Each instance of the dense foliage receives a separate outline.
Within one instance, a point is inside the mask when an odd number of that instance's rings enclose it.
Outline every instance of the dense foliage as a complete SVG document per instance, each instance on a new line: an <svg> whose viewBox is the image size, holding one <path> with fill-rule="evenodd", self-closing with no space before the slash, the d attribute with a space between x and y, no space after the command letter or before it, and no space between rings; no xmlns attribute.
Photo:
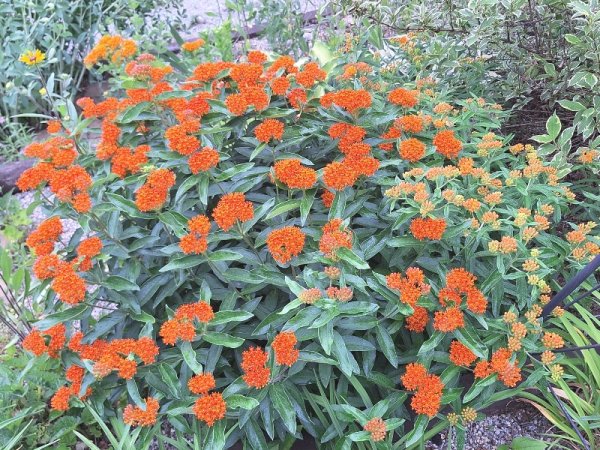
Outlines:
<svg viewBox="0 0 600 450"><path fill-rule="evenodd" d="M331 54L319 46L315 62L252 52L240 62L215 61L202 41L185 44L176 68L151 55L138 53L135 41L106 35L85 59L88 65L101 64L114 74L111 96L100 102L81 98L82 118L63 116L48 124L49 140L28 146L26 153L40 161L20 178L19 187L31 190L47 184L56 197L47 205L52 216L30 235L27 243L37 258L33 271L40 282L35 292L49 313L23 342L26 350L60 360L65 369L64 384L50 401L57 412L88 406L105 418L118 416L129 425L148 428L167 419L180 433L201 436L204 448L224 448L239 440L256 449L267 448L266 440L286 441L306 430L326 447L351 448L352 442L375 441L384 448L409 448L451 424L464 439L464 428L483 407L532 386L545 375L561 378L560 355L551 351L565 345L561 335L542 329L541 308L551 297L550 279L566 264L573 271L600 252L591 221L560 230L556 226L577 202L560 161L543 159L533 145L512 144L498 132L505 113L482 98L447 98L445 79L407 77L413 39L404 35L385 44L402 64L389 64L378 55L356 52ZM69 242L59 246L63 217L76 219L81 227ZM597 167L597 152L569 155L571 164ZM99 119L101 136L95 144L81 137ZM553 117L546 126L550 144L560 134L560 121Z"/></svg>

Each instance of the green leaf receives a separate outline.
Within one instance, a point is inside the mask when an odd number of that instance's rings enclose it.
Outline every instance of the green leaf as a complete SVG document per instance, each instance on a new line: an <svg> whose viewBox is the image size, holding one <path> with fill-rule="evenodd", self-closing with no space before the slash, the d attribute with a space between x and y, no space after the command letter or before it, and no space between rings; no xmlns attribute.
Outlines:
<svg viewBox="0 0 600 450"><path fill-rule="evenodd" d="M255 398L249 397L242 395L237 394L233 394L225 398L226 399L227 407L232 409L236 409L241 408L247 410L251 410L259 406L259 402Z"/></svg>
<svg viewBox="0 0 600 450"><path fill-rule="evenodd" d="M361 270L365 270L370 268L367 262L366 262L351 250L345 247L340 247L342 248L337 249L336 254L339 258L348 263L354 267Z"/></svg>
<svg viewBox="0 0 600 450"><path fill-rule="evenodd" d="M142 102L132 107L127 109L118 117L117 121L124 124L139 120L138 117L142 112L148 109L152 104L148 102Z"/></svg>
<svg viewBox="0 0 600 450"><path fill-rule="evenodd" d="M219 345L230 348L236 348L242 345L244 341L244 339L237 337L232 336L224 333L214 332L209 332L203 335L203 339L206 341L216 345Z"/></svg>
<svg viewBox="0 0 600 450"><path fill-rule="evenodd" d="M561 123L559 117L555 114L557 113L553 113L553 115L547 120L546 124L546 128L548 135L551 139L552 140L556 139L560 133L561 129Z"/></svg>
<svg viewBox="0 0 600 450"><path fill-rule="evenodd" d="M138 291L140 286L122 277L113 275L107 278L101 282L101 285L109 289L117 291Z"/></svg>
<svg viewBox="0 0 600 450"><path fill-rule="evenodd" d="M207 258L211 261L233 261L241 259L243 256L239 253L229 250L219 250L214 252L207 252Z"/></svg>
<svg viewBox="0 0 600 450"><path fill-rule="evenodd" d="M206 262L206 257L202 255L189 255L181 258L176 259L172 261L165 266L160 269L159 272L167 272L173 270L185 269L193 267Z"/></svg>
<svg viewBox="0 0 600 450"><path fill-rule="evenodd" d="M52 314L39 321L35 323L35 327L41 330L45 330L55 325L60 323L69 322L79 317L89 308L88 305L82 304L70 308L64 311L58 313Z"/></svg>
<svg viewBox="0 0 600 450"><path fill-rule="evenodd" d="M129 379L126 384L129 395L139 408L145 409L146 404L145 403L142 399L139 393L138 389L137 384L133 379Z"/></svg>
<svg viewBox="0 0 600 450"><path fill-rule="evenodd" d="M301 200L295 199L293 200L289 200L281 203L277 205L266 215L265 220L267 220L277 216L291 210L299 208L301 204Z"/></svg>
<svg viewBox="0 0 600 450"><path fill-rule="evenodd" d="M197 360L197 353L193 348L190 342L184 341L178 345L185 361L188 366L194 373L198 374L203 372L203 368L201 364Z"/></svg>
<svg viewBox="0 0 600 450"><path fill-rule="evenodd" d="M527 437L517 437L512 440L511 447L512 450L544 450L549 446L546 442L531 438Z"/></svg>
<svg viewBox="0 0 600 450"><path fill-rule="evenodd" d="M253 314L249 312L240 310L239 311L227 310L216 312L214 318L210 321L209 325L219 325L234 322L242 322L247 320L253 317Z"/></svg>
<svg viewBox="0 0 600 450"><path fill-rule="evenodd" d="M279 414L285 426L291 434L296 434L296 415L295 410L286 392L284 385L281 383L277 383L272 385L269 391L271 400L275 409Z"/></svg>
<svg viewBox="0 0 600 450"><path fill-rule="evenodd" d="M396 349L392 338L386 328L378 325L375 330L377 340L385 356L393 367L396 368L398 367L398 357Z"/></svg>
<svg viewBox="0 0 600 450"><path fill-rule="evenodd" d="M434 350L444 338L446 334L436 331L429 339L422 344L418 352L418 356L426 355Z"/></svg>
<svg viewBox="0 0 600 450"><path fill-rule="evenodd" d="M328 358L324 356L317 352L309 351L300 351L299 360L307 362L313 362L319 364L337 365L338 363L334 359Z"/></svg>
<svg viewBox="0 0 600 450"><path fill-rule="evenodd" d="M570 111L580 111L585 109L586 107L581 103L576 101L566 100L560 100L559 103L562 107Z"/></svg>
<svg viewBox="0 0 600 450"><path fill-rule="evenodd" d="M165 383L173 397L178 399L180 398L179 389L179 383L177 374L173 368L169 365L165 363L159 364L159 371L161 376L161 380Z"/></svg>

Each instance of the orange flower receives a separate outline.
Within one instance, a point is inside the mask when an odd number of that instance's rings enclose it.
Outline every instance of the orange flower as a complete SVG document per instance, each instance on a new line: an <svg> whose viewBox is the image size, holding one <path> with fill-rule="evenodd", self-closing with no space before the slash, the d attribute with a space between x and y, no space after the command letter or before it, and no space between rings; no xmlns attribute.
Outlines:
<svg viewBox="0 0 600 450"><path fill-rule="evenodd" d="M189 320L197 320L203 323L207 323L214 318L214 313L212 307L206 302L201 300L195 303L184 304L177 308L174 315L175 319L182 320L186 319Z"/></svg>
<svg viewBox="0 0 600 450"><path fill-rule="evenodd" d="M341 219L332 219L322 227L323 234L319 242L319 249L326 257L335 260L337 259L336 253L338 249L344 247L350 249L352 248L352 242L353 236L352 231L346 227Z"/></svg>
<svg viewBox="0 0 600 450"><path fill-rule="evenodd" d="M254 133L256 137L260 142L267 143L272 139L281 140L283 135L284 129L284 125L281 121L274 119L266 119L254 129Z"/></svg>
<svg viewBox="0 0 600 450"><path fill-rule="evenodd" d="M245 96L242 94L232 94L227 97L225 101L225 105L230 112L234 115L237 116L244 114L249 106Z"/></svg>
<svg viewBox="0 0 600 450"><path fill-rule="evenodd" d="M296 82L306 88L312 87L317 81L322 81L326 79L327 73L320 68L316 62L309 62L303 66L302 71L296 74Z"/></svg>
<svg viewBox="0 0 600 450"><path fill-rule="evenodd" d="M206 423L208 427L212 427L215 422L225 417L227 404L220 393L213 393L211 394L203 395L197 399L193 407L194 413L198 419Z"/></svg>
<svg viewBox="0 0 600 450"><path fill-rule="evenodd" d="M411 331L415 332L422 333L425 329L429 320L429 315L427 309L419 306L415 306L414 311L412 315L406 318L406 328Z"/></svg>
<svg viewBox="0 0 600 450"><path fill-rule="evenodd" d="M367 90L356 90L346 89L335 92L328 93L321 97L321 105L326 108L331 107L331 104L335 104L341 108L346 110L351 113L355 113L358 109L367 108L370 106L372 101L371 96Z"/></svg>
<svg viewBox="0 0 600 450"><path fill-rule="evenodd" d="M421 159L425 154L425 146L422 142L417 139L413 138L409 138L400 142L400 154L401 158L411 162L415 162Z"/></svg>
<svg viewBox="0 0 600 450"><path fill-rule="evenodd" d="M53 396L51 400L51 406L53 410L58 411L65 411L69 409L69 402L71 395L71 390L67 386L63 386L58 389Z"/></svg>
<svg viewBox="0 0 600 450"><path fill-rule="evenodd" d="M146 400L146 405L145 410L132 405L127 405L123 414L123 420L125 424L133 426L150 426L156 423L158 410L159 410L159 401L152 397L148 397Z"/></svg>
<svg viewBox="0 0 600 450"><path fill-rule="evenodd" d="M88 67L90 67L102 60L109 61L113 63L119 63L124 59L131 57L137 52L137 44L131 39L125 39L118 35L111 36L109 35L103 35L96 45L84 59L84 64Z"/></svg>
<svg viewBox="0 0 600 450"><path fill-rule="evenodd" d="M178 339L189 342L193 341L196 335L195 325L191 322L183 322L175 319L171 319L163 323L160 329L159 334L165 344L174 346Z"/></svg>
<svg viewBox="0 0 600 450"><path fill-rule="evenodd" d="M288 90L290 86L290 81L285 77L280 77L273 79L270 84L273 94L278 95L285 95Z"/></svg>
<svg viewBox="0 0 600 450"><path fill-rule="evenodd" d="M351 288L347 287L343 287L339 288L334 286L327 288L326 293L329 298L344 302L351 300L353 296L353 292Z"/></svg>
<svg viewBox="0 0 600 450"><path fill-rule="evenodd" d="M305 235L298 227L289 226L277 230L273 230L269 235L266 240L267 245L270 252L274 259L281 264L285 264L290 261L293 257L298 256L301 252L305 243Z"/></svg>
<svg viewBox="0 0 600 450"><path fill-rule="evenodd" d="M420 116L416 115L408 115L397 118L394 122L394 127L404 132L413 133L420 133L423 129L423 120Z"/></svg>
<svg viewBox="0 0 600 450"><path fill-rule="evenodd" d="M222 196L213 211L213 218L221 229L227 231L235 224L237 220L244 222L251 220L254 216L254 212L252 203L246 200L244 194L239 192L233 192Z"/></svg>
<svg viewBox="0 0 600 450"><path fill-rule="evenodd" d="M440 240L442 237L446 228L446 221L442 218L435 219L429 218L415 218L410 225L410 230L414 237L419 240L423 240L427 239L432 240Z"/></svg>
<svg viewBox="0 0 600 450"><path fill-rule="evenodd" d="M262 64L267 61L267 55L261 51L255 50L251 50L250 52L249 50L247 57L249 62L255 64Z"/></svg>
<svg viewBox="0 0 600 450"><path fill-rule="evenodd" d="M401 381L407 390L416 392L411 401L411 406L416 414L425 414L432 417L440 410L442 393L444 386L439 376L429 374L424 366L419 363L412 363L407 365L405 374L401 377Z"/></svg>
<svg viewBox="0 0 600 450"><path fill-rule="evenodd" d="M462 144L454 135L454 131L450 130L444 130L437 133L433 139L433 143L436 148L437 152L443 155L447 158L456 158L462 148Z"/></svg>
<svg viewBox="0 0 600 450"><path fill-rule="evenodd" d="M335 198L335 194L328 190L324 190L322 194L321 195L321 199L323 203L323 204L326 208L330 208L332 205Z"/></svg>
<svg viewBox="0 0 600 450"><path fill-rule="evenodd" d="M477 359L476 355L467 347L457 340L451 341L449 356L451 362L458 366L464 366L468 367Z"/></svg>
<svg viewBox="0 0 600 450"><path fill-rule="evenodd" d="M55 134L61 131L62 127L61 121L59 120L50 120L47 125L47 132L50 134Z"/></svg>
<svg viewBox="0 0 600 450"><path fill-rule="evenodd" d="M474 376L476 379L485 378L490 375L491 375L491 368L488 362L486 361L481 361L476 364L476 365L474 369Z"/></svg>
<svg viewBox="0 0 600 450"><path fill-rule="evenodd" d="M197 50L205 45L205 40L200 38L193 41L189 41L184 43L181 45L181 49L188 52L193 52Z"/></svg>
<svg viewBox="0 0 600 450"><path fill-rule="evenodd" d="M268 354L262 349L258 347L252 347L242 353L242 360L241 367L244 372L243 379L248 386L260 389L264 387L268 384L270 377L270 369L266 365L268 358Z"/></svg>
<svg viewBox="0 0 600 450"><path fill-rule="evenodd" d="M315 185L317 178L316 170L310 168L304 167L299 159L286 159L275 162L274 169L276 178L291 189L309 189Z"/></svg>
<svg viewBox="0 0 600 450"><path fill-rule="evenodd" d="M294 88L287 94L287 98L291 106L296 109L300 110L305 103L306 105L307 99L307 95L305 90L301 88Z"/></svg>
<svg viewBox="0 0 600 450"><path fill-rule="evenodd" d="M323 171L323 181L327 187L336 191L340 191L354 184L358 177L358 174L347 165L342 162L333 162L327 165L326 165Z"/></svg>
<svg viewBox="0 0 600 450"><path fill-rule="evenodd" d="M45 353L48 349L47 345L44 338L41 333L34 328L23 340L22 345L24 349L32 353L36 356L40 356Z"/></svg>
<svg viewBox="0 0 600 450"><path fill-rule="evenodd" d="M380 136L382 140L383 139L393 139L395 140L401 137L401 131L397 128L391 127L390 129ZM394 142L385 142L379 144L379 148L387 152L393 150L394 146Z"/></svg>
<svg viewBox="0 0 600 450"><path fill-rule="evenodd" d="M26 245L32 249L37 256L50 254L54 249L55 243L59 238L63 230L60 218L57 215L41 222L37 229L30 234L26 240Z"/></svg>
<svg viewBox="0 0 600 450"><path fill-rule="evenodd" d="M139 210L144 212L159 209L166 202L168 193L171 187L175 184L176 178L175 174L168 169L156 169L149 174L145 184L137 190L135 194L136 198L136 205L138 206Z"/></svg>
<svg viewBox="0 0 600 450"><path fill-rule="evenodd" d="M297 343L297 338L293 332L289 331L290 332L281 332L273 339L272 345L275 355L275 360L277 364L291 366L296 362L299 356L299 350L294 348Z"/></svg>
<svg viewBox="0 0 600 450"><path fill-rule="evenodd" d="M434 316L434 323L433 325L435 330L443 332L451 332L459 328L463 328L465 324L464 321L464 314L459 308L455 307L450 307L443 311L437 311Z"/></svg>
<svg viewBox="0 0 600 450"><path fill-rule="evenodd" d="M197 254L204 253L207 249L207 237L211 226L208 217L202 215L198 215L188 220L188 228L190 229L190 233L182 237L180 241L180 247L185 254Z"/></svg>
<svg viewBox="0 0 600 450"><path fill-rule="evenodd" d="M430 290L430 286L426 283L423 271L418 268L411 267L406 270L406 277L399 273L392 273L386 277L387 287L400 291L400 300L405 303L415 308L417 302L420 297L428 294ZM422 321L423 318L423 311L418 312ZM414 313L417 313L416 308ZM425 317L427 314L425 310Z"/></svg>
<svg viewBox="0 0 600 450"><path fill-rule="evenodd" d="M416 106L418 102L418 100L414 92L403 88L398 88L391 91L388 95L388 100L392 103L406 108L410 108Z"/></svg>
<svg viewBox="0 0 600 450"><path fill-rule="evenodd" d="M371 438L374 442L378 442L384 440L386 435L386 424L381 418L377 417L370 420L364 425L363 429L371 434Z"/></svg>
<svg viewBox="0 0 600 450"><path fill-rule="evenodd" d="M565 344L563 338L559 335L555 333L549 332L545 332L542 338L542 342L544 346L550 349L558 349L564 347Z"/></svg>
<svg viewBox="0 0 600 450"><path fill-rule="evenodd" d="M214 377L211 373L203 373L191 377L188 381L188 388L191 392L195 394L199 394L203 395L214 389L216 385Z"/></svg>
<svg viewBox="0 0 600 450"><path fill-rule="evenodd" d="M62 265L57 269L57 274L52 282L51 287L56 293L61 301L70 304L77 304L84 300L86 292L86 288L85 281L79 276L75 272L71 265Z"/></svg>
<svg viewBox="0 0 600 450"><path fill-rule="evenodd" d="M190 157L188 162L190 169L193 174L197 174L200 172L204 172L209 170L217 165L219 161L219 153L215 150L209 147L203 147L200 151L193 153Z"/></svg>

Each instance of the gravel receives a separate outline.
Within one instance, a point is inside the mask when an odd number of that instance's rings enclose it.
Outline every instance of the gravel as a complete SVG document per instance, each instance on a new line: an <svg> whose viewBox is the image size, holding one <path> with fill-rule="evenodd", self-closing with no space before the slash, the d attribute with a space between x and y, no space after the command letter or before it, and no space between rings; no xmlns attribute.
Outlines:
<svg viewBox="0 0 600 450"><path fill-rule="evenodd" d="M548 440L546 436L550 431L552 426L536 409L531 406L520 403L510 407L510 411L488 416L482 420L470 424L467 428L465 450L493 450L504 444L510 444L515 437L527 437L537 439ZM426 450L444 450L448 448L447 432L440 433L441 442L434 443L430 441L426 446ZM456 449L454 438L451 449Z"/></svg>

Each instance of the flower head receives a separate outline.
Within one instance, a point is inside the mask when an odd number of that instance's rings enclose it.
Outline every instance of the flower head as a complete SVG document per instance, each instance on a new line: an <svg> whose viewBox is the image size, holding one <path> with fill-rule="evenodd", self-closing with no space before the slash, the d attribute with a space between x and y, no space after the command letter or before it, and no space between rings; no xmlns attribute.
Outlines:
<svg viewBox="0 0 600 450"><path fill-rule="evenodd" d="M246 200L244 194L239 192L234 192L223 195L220 199L212 214L219 227L225 231L228 231L238 221L243 222L251 220L254 216L254 211L252 203Z"/></svg>
<svg viewBox="0 0 600 450"><path fill-rule="evenodd" d="M196 417L207 424L207 426L212 427L215 422L225 417L227 404L220 393L213 393L211 394L203 395L197 399L193 407L193 411Z"/></svg>
<svg viewBox="0 0 600 450"><path fill-rule="evenodd" d="M123 413L123 421L127 424L133 426L150 426L156 423L157 415L159 408L159 401L152 397L148 397L146 400L145 410L139 407L131 405L127 405Z"/></svg>
<svg viewBox="0 0 600 450"><path fill-rule="evenodd" d="M266 240L267 245L270 252L274 259L281 264L285 264L290 261L293 257L298 256L301 252L304 246L305 240L305 235L299 228L290 226L275 230L270 233Z"/></svg>
<svg viewBox="0 0 600 450"><path fill-rule="evenodd" d="M299 356L299 351L294 347L297 343L297 338L293 332L281 332L274 338L272 345L275 355L275 360L277 364L291 366L296 362Z"/></svg>
<svg viewBox="0 0 600 450"><path fill-rule="evenodd" d="M19 60L25 64L31 66L35 66L41 64L45 59L45 53L41 52L38 48L34 50L29 50L20 55Z"/></svg>

